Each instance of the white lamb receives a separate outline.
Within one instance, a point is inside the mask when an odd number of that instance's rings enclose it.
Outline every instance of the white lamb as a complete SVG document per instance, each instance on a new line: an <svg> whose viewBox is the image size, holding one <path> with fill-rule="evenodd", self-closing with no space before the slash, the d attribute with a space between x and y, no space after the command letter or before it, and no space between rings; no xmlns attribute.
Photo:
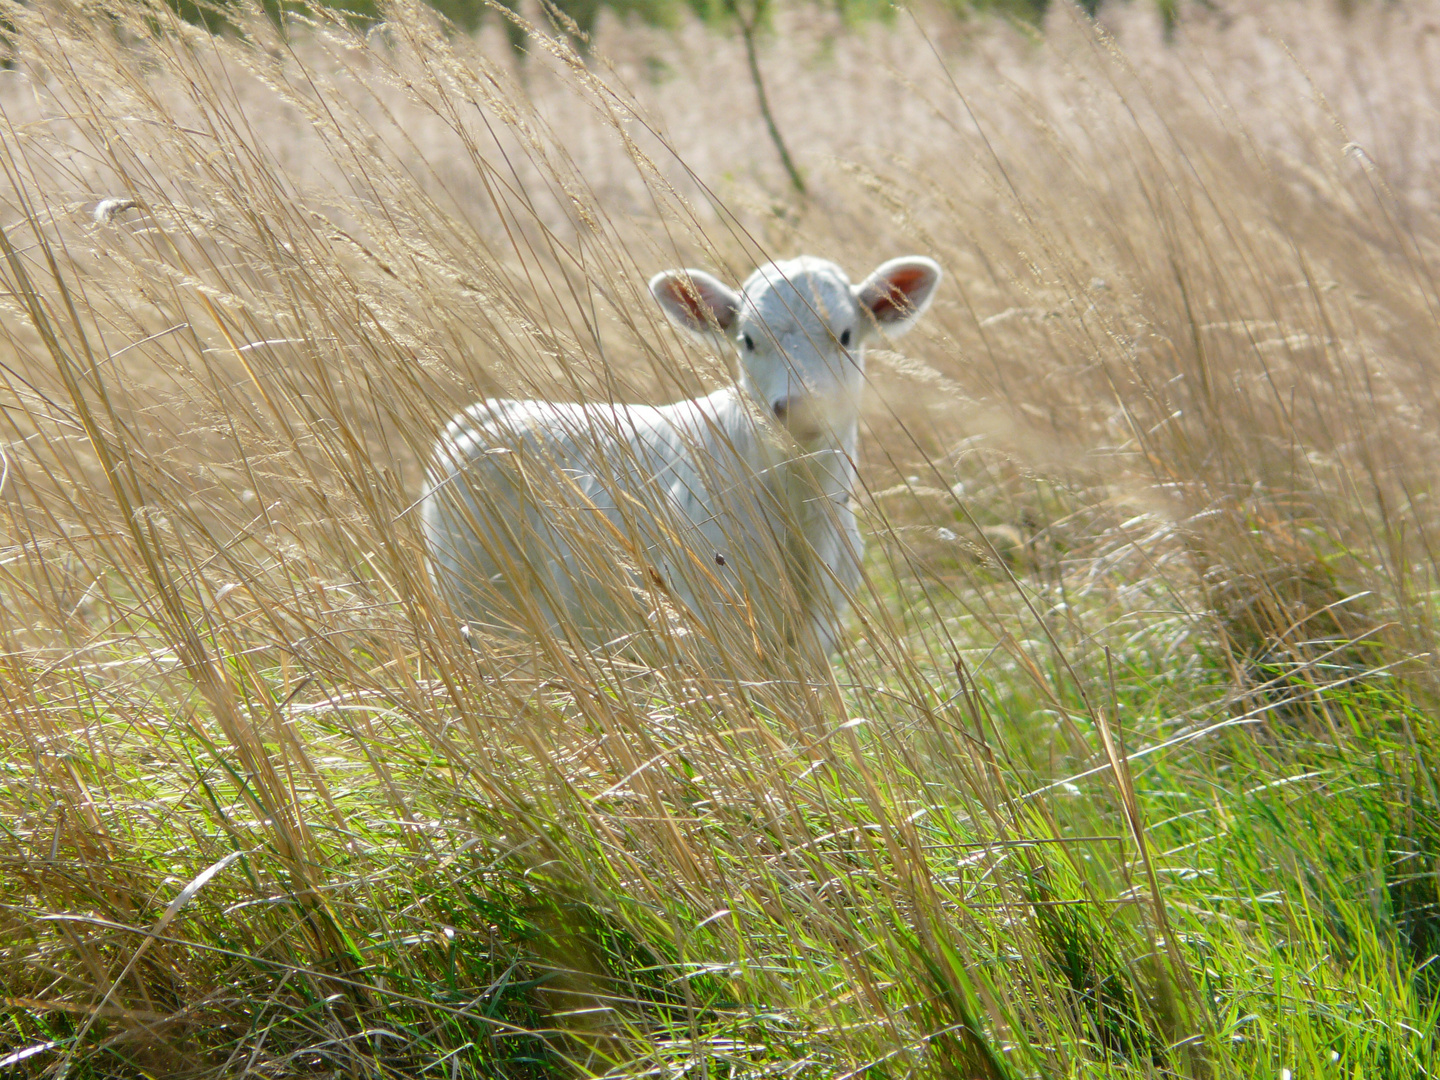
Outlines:
<svg viewBox="0 0 1440 1080"><path fill-rule="evenodd" d="M477 628L575 634L581 642L619 644L638 634L696 630L717 649L730 642L834 651L842 612L861 577L862 540L852 506L865 344L878 333L893 337L908 330L929 305L942 272L930 258L908 257L885 262L857 287L831 262L805 256L756 269L738 293L702 270L672 270L654 276L648 287L674 325L704 340L728 339L739 353L738 385L666 407L487 399L451 420L436 447L421 511L434 579L460 616Z"/></svg>

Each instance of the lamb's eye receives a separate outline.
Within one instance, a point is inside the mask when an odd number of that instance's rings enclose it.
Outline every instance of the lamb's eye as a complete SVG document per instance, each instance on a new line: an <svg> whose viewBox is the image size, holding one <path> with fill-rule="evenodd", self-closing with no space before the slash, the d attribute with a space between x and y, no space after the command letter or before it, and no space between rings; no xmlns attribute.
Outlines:
<svg viewBox="0 0 1440 1080"><path fill-rule="evenodd" d="M851 330L848 328L841 333L839 340L842 347L848 347L851 339Z"/></svg>
<svg viewBox="0 0 1440 1080"><path fill-rule="evenodd" d="M755 345L750 334L746 332L743 339L747 350L754 351Z"/></svg>

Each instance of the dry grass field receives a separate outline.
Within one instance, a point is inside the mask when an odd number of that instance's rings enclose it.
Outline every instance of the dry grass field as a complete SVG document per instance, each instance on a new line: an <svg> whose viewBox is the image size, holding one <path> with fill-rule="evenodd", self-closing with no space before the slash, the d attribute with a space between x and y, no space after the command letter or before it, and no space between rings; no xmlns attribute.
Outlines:
<svg viewBox="0 0 1440 1080"><path fill-rule="evenodd" d="M783 7L759 54L774 112L809 192L794 193L761 120L739 38L695 23L668 30L603 21L586 55L539 15L521 62L493 19L474 39L448 34L418 0L396 0L372 26L317 10L277 28L255 4L215 37L142 0L0 0L10 59L0 89L0 1074L42 1077L1420 1077L1434 1075L1440 979L1440 662L1436 661L1440 543L1440 1L1222 0L1185 6L1172 41L1148 5L1109 6L1097 26L1057 5L1041 31L917 6L855 26L819 7ZM724 385L728 363L676 335L644 288L658 269L699 265L737 283L758 263L806 251L859 274L891 255L928 254L947 269L940 297L916 333L871 354L860 463L867 574L831 668L727 637L721 665L580 647L567 633L467 642L427 575L414 503L434 434L459 407L488 395L664 403Z"/></svg>

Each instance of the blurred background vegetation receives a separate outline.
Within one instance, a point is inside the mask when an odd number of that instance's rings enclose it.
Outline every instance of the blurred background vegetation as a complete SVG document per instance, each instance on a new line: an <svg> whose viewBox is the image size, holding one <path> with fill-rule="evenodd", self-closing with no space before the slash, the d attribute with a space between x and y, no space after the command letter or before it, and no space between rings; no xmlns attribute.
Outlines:
<svg viewBox="0 0 1440 1080"><path fill-rule="evenodd" d="M538 0L535 13L524 12L525 0L430 0L431 5L458 29L472 34L489 19L500 18L515 52L524 53L525 36L520 27L501 13L542 14L568 35L583 49L587 47L603 10L608 10L623 20L634 20L651 27L675 28L689 15L720 31L731 29L738 23L767 29L778 0ZM962 16L974 13L997 14L1034 27L1041 26L1054 0L940 0L939 7ZM835 12L848 24L890 20L899 8L889 0L805 0L813 7ZM199 0L171 0L185 19L216 29L229 22L226 4ZM1180 0L1132 0L1156 8L1168 33L1173 29L1179 15ZM377 0L346 0L336 6L367 20L378 19L381 5ZM1077 6L1092 18L1098 14L1105 0L1077 0ZM264 7L277 17L281 9L304 6L264 0ZM1202 7L1213 9L1212 0L1196 0Z"/></svg>

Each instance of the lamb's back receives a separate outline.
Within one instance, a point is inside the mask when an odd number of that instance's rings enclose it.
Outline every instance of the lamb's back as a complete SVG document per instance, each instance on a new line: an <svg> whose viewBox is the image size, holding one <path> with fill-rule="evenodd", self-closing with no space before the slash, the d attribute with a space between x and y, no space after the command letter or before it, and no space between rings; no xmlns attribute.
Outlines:
<svg viewBox="0 0 1440 1080"><path fill-rule="evenodd" d="M755 488L757 438L736 390L664 406L619 405L492 399L473 405L448 425L437 446L430 485L441 497L424 499L423 517L437 575L469 621L486 622L497 607L519 606L529 594L553 628L563 612L584 627L602 627L618 618L615 598L657 587L675 601L693 608L700 593L734 604L740 566L753 566L769 532ZM759 572L771 576L781 571L773 557Z"/></svg>

